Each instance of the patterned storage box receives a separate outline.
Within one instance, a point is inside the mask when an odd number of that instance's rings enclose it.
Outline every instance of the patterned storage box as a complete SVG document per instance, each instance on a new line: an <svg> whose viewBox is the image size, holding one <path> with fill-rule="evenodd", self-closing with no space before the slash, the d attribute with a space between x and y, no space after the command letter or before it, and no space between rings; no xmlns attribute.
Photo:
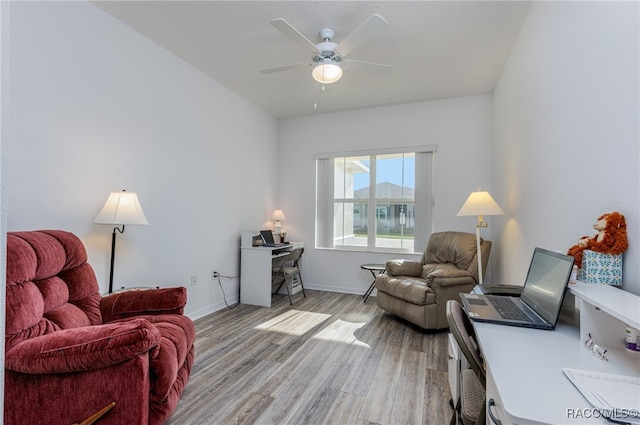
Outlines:
<svg viewBox="0 0 640 425"><path fill-rule="evenodd" d="M583 253L582 267L579 272L578 277L579 280L587 283L596 283L614 285L622 285L622 254L614 255L601 253L588 250L584 250Z"/></svg>

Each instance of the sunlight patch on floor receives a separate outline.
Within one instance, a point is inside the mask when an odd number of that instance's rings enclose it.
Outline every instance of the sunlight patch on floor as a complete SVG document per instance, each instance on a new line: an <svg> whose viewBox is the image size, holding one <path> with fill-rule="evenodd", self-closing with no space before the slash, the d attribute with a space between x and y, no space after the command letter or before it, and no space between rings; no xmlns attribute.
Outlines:
<svg viewBox="0 0 640 425"><path fill-rule="evenodd" d="M357 323L349 321L345 321L339 319L322 330L312 337L312 339L318 339L326 341L345 343L370 348L370 346L363 342L359 341L356 335L357 331L364 326L367 322Z"/></svg>
<svg viewBox="0 0 640 425"><path fill-rule="evenodd" d="M293 309L286 312L276 317L255 327L258 330L266 330L291 335L299 336L304 334L320 324L330 318L331 314L315 313L316 312L301 311Z"/></svg>

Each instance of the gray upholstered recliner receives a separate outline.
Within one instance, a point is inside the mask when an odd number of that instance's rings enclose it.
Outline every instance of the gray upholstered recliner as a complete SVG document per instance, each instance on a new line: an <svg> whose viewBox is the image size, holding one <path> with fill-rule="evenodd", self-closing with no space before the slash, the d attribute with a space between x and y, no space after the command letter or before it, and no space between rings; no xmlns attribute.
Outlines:
<svg viewBox="0 0 640 425"><path fill-rule="evenodd" d="M386 271L376 277L377 301L378 306L387 311L425 329L443 329L448 328L446 316L446 302L451 299L459 300L459 293L470 292L478 282L478 270L476 236L469 233L448 231L432 234L421 260L391 260L386 263ZM491 241L481 240L481 248L483 275L487 265L491 246Z"/></svg>

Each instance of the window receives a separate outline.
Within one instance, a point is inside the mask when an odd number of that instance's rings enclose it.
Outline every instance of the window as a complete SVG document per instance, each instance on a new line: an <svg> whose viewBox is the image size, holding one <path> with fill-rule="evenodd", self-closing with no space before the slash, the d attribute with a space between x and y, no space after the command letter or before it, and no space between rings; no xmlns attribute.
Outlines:
<svg viewBox="0 0 640 425"><path fill-rule="evenodd" d="M430 234L433 178L433 158L434 146L427 147L316 155L317 170L316 223L316 247L368 251L388 251L409 252L422 251Z"/></svg>

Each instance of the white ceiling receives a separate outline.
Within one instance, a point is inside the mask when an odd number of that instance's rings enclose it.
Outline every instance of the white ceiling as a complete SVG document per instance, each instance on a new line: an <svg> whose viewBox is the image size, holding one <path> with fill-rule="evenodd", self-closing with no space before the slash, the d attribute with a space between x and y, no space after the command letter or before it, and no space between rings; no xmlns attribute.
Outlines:
<svg viewBox="0 0 640 425"><path fill-rule="evenodd" d="M127 25L165 48L246 99L274 116L280 118L327 112L431 100L451 97L491 93L508 54L530 6L530 1L116 1L108 0L94 3ZM393 65L394 71L388 76L370 75L345 67L343 79L323 89L311 76L311 68L293 70L272 74L262 74L260 69L308 61L311 55L268 23L275 18L284 18L315 44L320 41L318 34L321 28L329 27L335 30L334 42L338 43L375 13L384 17L390 25L349 54L348 58Z"/></svg>

